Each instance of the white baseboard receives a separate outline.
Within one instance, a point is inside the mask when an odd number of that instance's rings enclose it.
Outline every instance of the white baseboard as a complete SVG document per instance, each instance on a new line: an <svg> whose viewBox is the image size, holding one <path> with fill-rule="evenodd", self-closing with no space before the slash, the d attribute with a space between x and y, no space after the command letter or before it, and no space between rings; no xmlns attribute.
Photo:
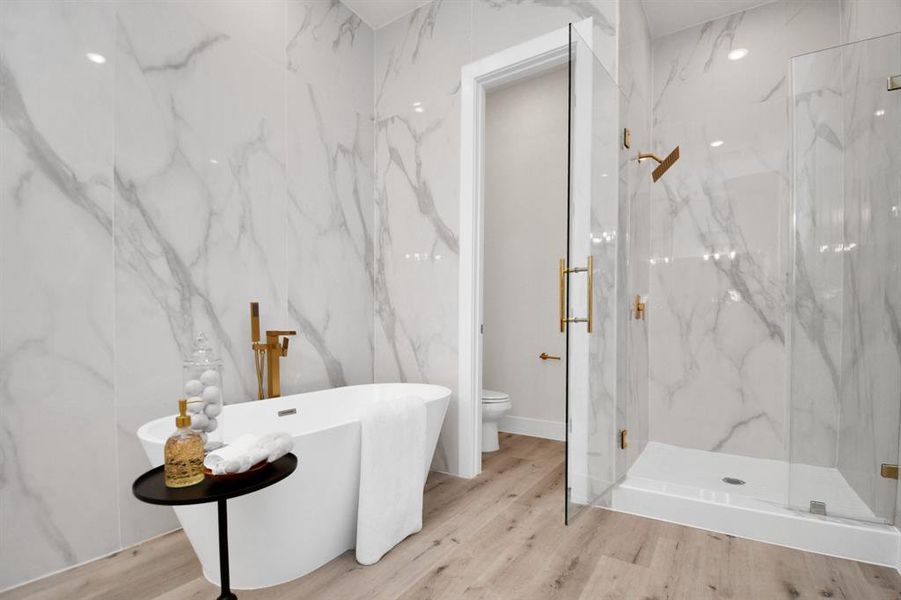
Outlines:
<svg viewBox="0 0 901 600"><path fill-rule="evenodd" d="M501 419L498 427L499 431L504 432L560 441L565 441L565 426L564 422L535 419L525 417L507 416Z"/></svg>

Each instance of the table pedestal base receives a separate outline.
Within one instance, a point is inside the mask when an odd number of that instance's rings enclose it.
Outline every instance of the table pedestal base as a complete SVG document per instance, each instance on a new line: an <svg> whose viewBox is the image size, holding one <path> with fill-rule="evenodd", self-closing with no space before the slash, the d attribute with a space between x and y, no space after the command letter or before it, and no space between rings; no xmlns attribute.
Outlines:
<svg viewBox="0 0 901 600"><path fill-rule="evenodd" d="M227 521L227 508L225 499L221 499L217 501L218 511L218 527L220 574L221 593L217 600L237 600L237 596L230 591L230 578L229 569Z"/></svg>

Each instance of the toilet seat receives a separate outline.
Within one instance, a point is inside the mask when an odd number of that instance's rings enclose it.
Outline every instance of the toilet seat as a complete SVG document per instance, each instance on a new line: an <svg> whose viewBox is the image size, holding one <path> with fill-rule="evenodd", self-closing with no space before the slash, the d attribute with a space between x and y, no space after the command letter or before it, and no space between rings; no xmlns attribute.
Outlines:
<svg viewBox="0 0 901 600"><path fill-rule="evenodd" d="M509 394L497 391L483 389L481 395L483 405L484 404L500 403L509 401Z"/></svg>

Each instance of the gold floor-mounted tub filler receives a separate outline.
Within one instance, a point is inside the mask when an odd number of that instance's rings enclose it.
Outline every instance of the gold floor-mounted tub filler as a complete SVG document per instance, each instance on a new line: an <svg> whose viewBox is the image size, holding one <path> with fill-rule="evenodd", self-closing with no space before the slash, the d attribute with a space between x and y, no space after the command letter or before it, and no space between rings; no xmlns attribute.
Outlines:
<svg viewBox="0 0 901 600"><path fill-rule="evenodd" d="M280 397L280 358L287 356L289 343L288 336L297 335L295 330L267 330L265 334L266 340L264 344L260 342L259 302L250 302L250 311L252 347L254 351L255 367L258 383L258 399ZM264 394L263 377L264 367L267 374L266 390Z"/></svg>

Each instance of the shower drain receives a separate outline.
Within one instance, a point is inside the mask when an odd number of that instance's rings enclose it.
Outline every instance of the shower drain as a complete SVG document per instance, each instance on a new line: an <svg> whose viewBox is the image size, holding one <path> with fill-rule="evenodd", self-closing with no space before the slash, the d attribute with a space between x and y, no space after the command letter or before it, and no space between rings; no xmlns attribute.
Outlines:
<svg viewBox="0 0 901 600"><path fill-rule="evenodd" d="M747 482L738 478L730 477L725 477L721 479L724 483L732 485L743 485Z"/></svg>

